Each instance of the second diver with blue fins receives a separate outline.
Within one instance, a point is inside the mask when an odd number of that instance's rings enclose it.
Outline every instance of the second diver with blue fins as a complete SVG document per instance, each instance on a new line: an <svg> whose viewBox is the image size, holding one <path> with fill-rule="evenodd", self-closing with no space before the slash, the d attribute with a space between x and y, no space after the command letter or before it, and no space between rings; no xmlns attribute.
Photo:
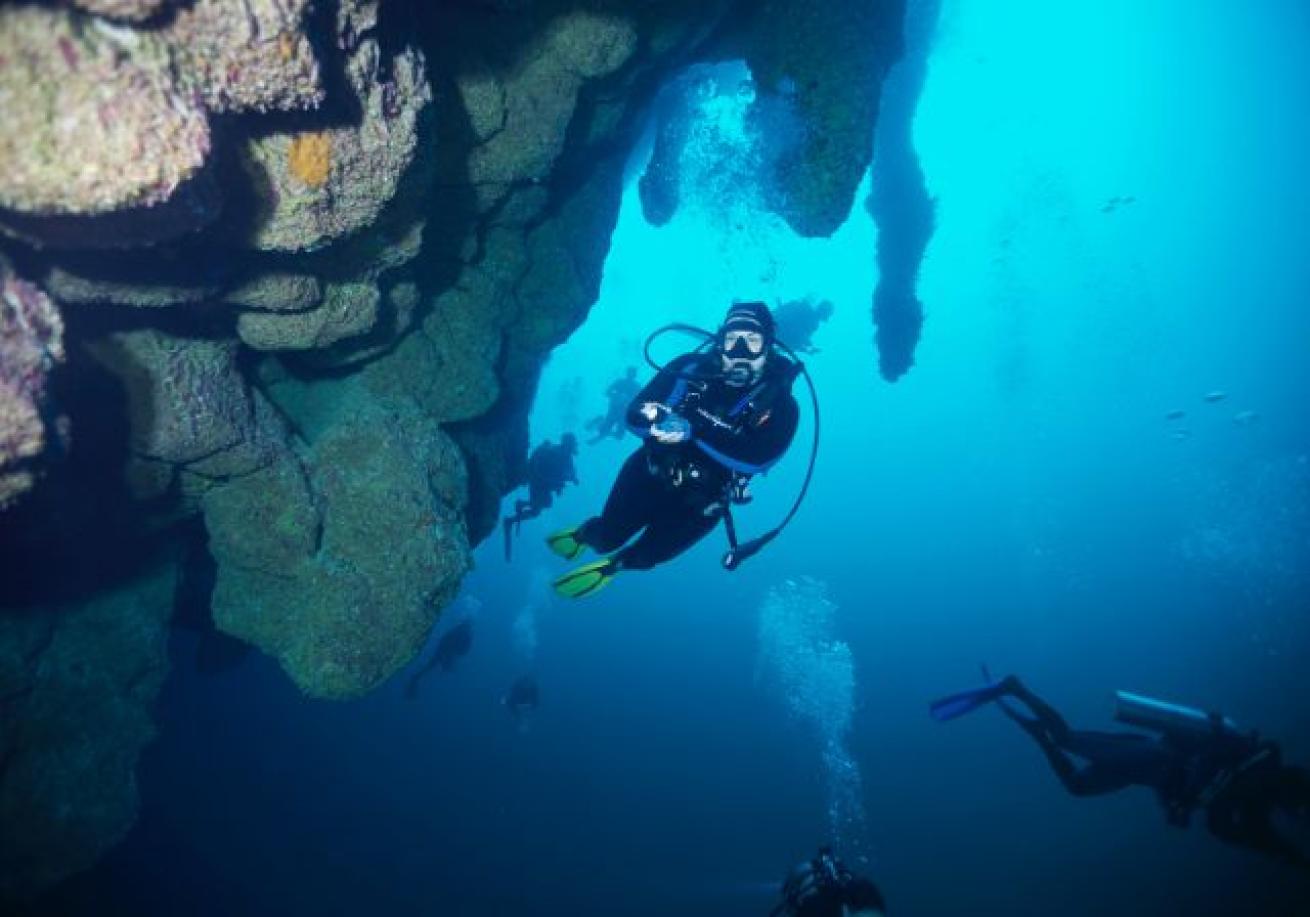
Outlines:
<svg viewBox="0 0 1310 917"><path fill-rule="evenodd" d="M774 318L763 302L744 302L733 305L710 345L672 360L631 400L625 420L643 444L624 463L600 515L547 538L552 551L569 560L577 559L587 548L608 555L564 574L553 583L557 594L576 599L597 592L623 570L647 570L684 552L727 518L733 502L745 502L745 487L751 476L767 471L787 450L798 428L799 408L790 388L800 367L775 349Z"/></svg>
<svg viewBox="0 0 1310 917"><path fill-rule="evenodd" d="M946 697L930 705L934 719L949 721L993 702L1037 743L1059 780L1073 796L1104 795L1133 785L1154 789L1172 826L1186 827L1194 811L1205 811L1208 831L1226 843L1251 849L1303 869L1310 868L1310 857L1289 834L1280 831L1276 821L1310 823L1310 771L1283 763L1278 744L1240 731L1225 717L1120 691L1116 693L1116 719L1154 733L1078 730L1070 728L1061 714L1012 675L993 682L984 670L986 686ZM1023 713L1010 702L1015 700L1027 710Z"/></svg>

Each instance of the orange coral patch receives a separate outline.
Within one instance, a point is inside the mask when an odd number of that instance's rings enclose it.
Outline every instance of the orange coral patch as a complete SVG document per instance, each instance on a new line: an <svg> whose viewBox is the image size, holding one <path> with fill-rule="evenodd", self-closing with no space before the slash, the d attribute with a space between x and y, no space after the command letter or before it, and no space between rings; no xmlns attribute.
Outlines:
<svg viewBox="0 0 1310 917"><path fill-rule="evenodd" d="M311 132L297 135L292 141L288 155L289 166L292 173L302 182L309 187L316 188L323 186L327 181L331 164L331 136L326 132Z"/></svg>

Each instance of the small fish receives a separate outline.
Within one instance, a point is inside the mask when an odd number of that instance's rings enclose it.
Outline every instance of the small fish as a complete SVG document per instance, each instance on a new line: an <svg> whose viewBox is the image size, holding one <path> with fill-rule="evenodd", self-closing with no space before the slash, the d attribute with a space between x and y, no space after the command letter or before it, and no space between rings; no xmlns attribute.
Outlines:
<svg viewBox="0 0 1310 917"><path fill-rule="evenodd" d="M1260 416L1257 412L1250 410L1243 410L1234 415L1233 419L1233 423L1239 426L1249 426L1259 421Z"/></svg>
<svg viewBox="0 0 1310 917"><path fill-rule="evenodd" d="M1165 419L1169 421L1175 421L1183 419L1186 415L1186 411L1181 409L1169 410L1165 415Z"/></svg>
<svg viewBox="0 0 1310 917"><path fill-rule="evenodd" d="M1175 440L1184 440L1191 437L1191 431L1187 429L1178 429L1173 431L1172 436Z"/></svg>
<svg viewBox="0 0 1310 917"><path fill-rule="evenodd" d="M1205 394L1202 399L1208 403L1217 403L1223 401L1228 397L1226 392L1219 390L1215 390Z"/></svg>

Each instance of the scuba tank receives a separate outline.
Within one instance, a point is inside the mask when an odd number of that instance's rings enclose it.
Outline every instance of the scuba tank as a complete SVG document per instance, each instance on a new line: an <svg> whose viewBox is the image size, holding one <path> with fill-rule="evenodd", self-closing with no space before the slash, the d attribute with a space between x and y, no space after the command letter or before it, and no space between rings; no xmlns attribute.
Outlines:
<svg viewBox="0 0 1310 917"><path fill-rule="evenodd" d="M1237 743L1248 744L1250 738L1243 735L1232 720L1214 712L1207 713L1197 709L1120 690L1115 692L1115 706L1114 717L1117 721L1161 734L1185 743L1206 744L1216 741L1220 744Z"/></svg>

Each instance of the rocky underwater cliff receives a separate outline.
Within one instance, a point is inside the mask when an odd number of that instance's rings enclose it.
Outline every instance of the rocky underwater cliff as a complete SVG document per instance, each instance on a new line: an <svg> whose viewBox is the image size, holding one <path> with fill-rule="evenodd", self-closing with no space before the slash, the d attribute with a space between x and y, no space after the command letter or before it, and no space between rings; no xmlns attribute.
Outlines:
<svg viewBox="0 0 1310 917"><path fill-rule="evenodd" d="M470 549L493 529L500 497L520 481L527 451L527 416L543 360L584 319L597 294L629 155L645 128L661 88L694 63L745 60L763 106L784 104L804 129L773 162L774 209L803 235L828 235L845 219L871 159L881 84L900 53L904 0L590 0L319 0L54 0L0 5L0 697L0 898L26 898L92 863L134 824L136 756L152 734L151 708L167 672L167 630L189 557L199 543L216 561L211 613L219 629L272 655L301 690L317 698L353 698L374 689L415 657L470 565Z"/></svg>

